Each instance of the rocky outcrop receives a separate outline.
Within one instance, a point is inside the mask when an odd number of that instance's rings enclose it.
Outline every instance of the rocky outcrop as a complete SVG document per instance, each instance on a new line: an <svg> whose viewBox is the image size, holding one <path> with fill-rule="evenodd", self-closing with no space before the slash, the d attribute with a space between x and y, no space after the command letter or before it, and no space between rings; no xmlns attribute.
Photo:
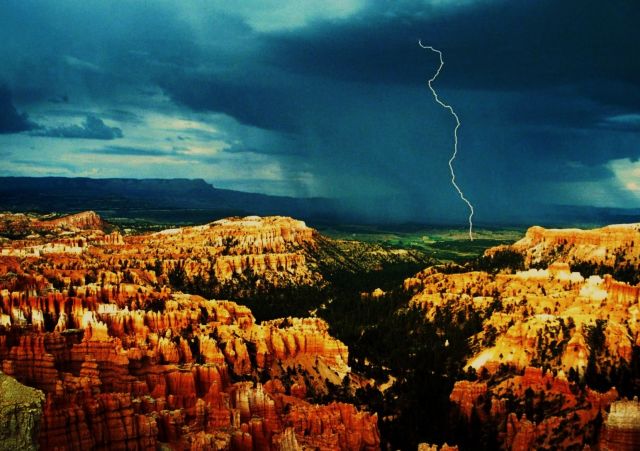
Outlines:
<svg viewBox="0 0 640 451"><path fill-rule="evenodd" d="M349 379L347 346L330 336L326 322L316 318L288 318L257 324L250 310L234 302L210 300L173 291L162 284L190 283L198 278L212 284L234 284L251 274L251 284L320 284L322 276L308 266L305 251L315 246L313 230L293 219L248 217L219 221L205 226L169 230L162 233L126 238L93 230L41 242L37 238L11 242L0 259L0 292L0 368L24 383L41 389L46 395L42 425L37 442L51 449L155 449L164 443L175 449L294 449L316 443L328 449L378 449L377 418L346 404L314 405L305 400L306 395L320 395ZM77 226L91 226L91 214L86 221L70 221Z"/></svg>
<svg viewBox="0 0 640 451"><path fill-rule="evenodd" d="M155 418L137 413L135 402L128 393L105 393L81 398L77 396L66 399L53 394L48 395L44 411L43 426L39 441L42 449L72 449L76 450L87 449L120 449L130 447L135 449L148 450L156 449L158 430Z"/></svg>
<svg viewBox="0 0 640 451"><path fill-rule="evenodd" d="M201 297L181 294L138 293L123 306L117 304L125 299L109 290L113 303L97 303L97 291L77 290L75 297L61 296L57 293L33 297L4 293L0 307L10 329L0 329L0 359L3 370L21 381L44 391L47 396L39 442L52 449L109 449L116 448L155 449L162 441L178 448L208 449L225 443L235 449L276 449L283 446L321 446L327 449L377 449L380 443L376 417L362 412L347 404L314 405L304 400L308 386L315 393L328 392L328 383L339 384L349 375L347 347L329 335L327 323L317 318L288 318L257 324L248 308L229 301L209 301ZM257 380L266 380L267 389ZM145 310L150 305L158 310Z"/></svg>
<svg viewBox="0 0 640 451"><path fill-rule="evenodd" d="M14 379L0 372L0 449L7 450L37 450L45 396L42 391L25 386L19 383Z"/></svg>
<svg viewBox="0 0 640 451"><path fill-rule="evenodd" d="M640 243L640 224L623 224L588 230L576 229L546 229L537 225L528 229L524 238L509 246L501 246L487 250L485 255L492 255L501 250L508 249L524 255L526 264L532 264L544 262L548 263L559 260L566 263L585 262L613 265L618 261L628 261L637 265L640 254L638 243Z"/></svg>
<svg viewBox="0 0 640 451"><path fill-rule="evenodd" d="M449 397L464 424L481 424L498 431L497 442L506 449L528 450L541 447L559 449L588 443L594 447L599 433L623 447L636 432L616 427L619 410L615 409L610 433L601 428L600 422L611 404L619 398L619 392L632 393L634 384L617 375L629 373L629 365L635 357L640 331L638 324L638 287L619 282L610 276L586 278L572 271L567 264L557 262L544 269L533 269L512 273L490 274L482 271L445 274L434 268L422 272L405 282L405 289L414 294L410 304L422 308L429 320L445 313L453 317L473 312L482 324L481 330L471 338L473 354L466 363L470 379L456 382ZM587 386L594 380L599 381L600 393Z"/></svg>
<svg viewBox="0 0 640 451"><path fill-rule="evenodd" d="M101 217L95 211L86 211L79 213L65 216L58 218L47 220L41 220L35 221L33 225L36 230L58 230L58 229L70 231L89 230L102 230L105 224Z"/></svg>
<svg viewBox="0 0 640 451"><path fill-rule="evenodd" d="M418 451L458 451L458 447L456 446L450 446L446 444L446 443L441 446L436 445L432 445L425 443L420 443L418 446Z"/></svg>
<svg viewBox="0 0 640 451"><path fill-rule="evenodd" d="M467 419L471 418L472 411L479 398L487 393L487 384L481 382L459 381L455 383L455 384L449 398L456 405L463 416Z"/></svg>
<svg viewBox="0 0 640 451"><path fill-rule="evenodd" d="M359 412L353 405L341 403L334 403L324 406L314 406L301 402L296 398L279 396L287 407L288 412L283 418L284 423L293 428L298 441L303 447L308 448L339 450L378 450L380 445L380 439L377 427L377 416Z"/></svg>
<svg viewBox="0 0 640 451"><path fill-rule="evenodd" d="M599 447L603 451L628 451L640 449L640 404L637 397L632 400L623 400L617 401L611 404L610 410L606 417L601 435Z"/></svg>
<svg viewBox="0 0 640 451"><path fill-rule="evenodd" d="M523 451L544 447L548 449L565 449L576 446L581 446L594 438L597 432L597 419L618 396L615 389L603 394L587 389L581 389L561 375L556 376L539 368L527 367L522 375L504 374L494 380L472 382L468 381L457 381L449 399L457 406L464 420L469 421L473 416L483 422L502 427L498 437L504 444L505 449Z"/></svg>
<svg viewBox="0 0 640 451"><path fill-rule="evenodd" d="M488 313L483 321L483 331L475 338L479 349L467 363L478 372L484 368L493 374L501 365L508 365L523 370L529 366L544 366L569 374L572 370L583 376L591 353L587 338L589 333L600 321L604 335L603 350L596 350L601 370L607 374L610 368L628 364L632 358L633 347L640 338L637 304L635 300L637 288L616 281L610 276L584 278L578 274L567 272L566 267L556 264L547 269L522 271L512 274L490 274L483 272L472 272L457 274L446 274L427 272L410 281L416 292L410 303L422 307L431 319L439 308L449 308L453 314L470 310Z"/></svg>
<svg viewBox="0 0 640 451"><path fill-rule="evenodd" d="M640 224L623 224L619 225L611 225L600 228L587 230L579 229L546 229L542 227L536 226L529 228L523 240L517 242L514 247L534 247L542 243L547 243L551 244L560 243L569 246L602 246L608 249L613 249L623 246L632 245L639 236L640 232Z"/></svg>
<svg viewBox="0 0 640 451"><path fill-rule="evenodd" d="M617 281L610 275L605 275L603 284L608 298L617 304L629 307L640 302L640 286L633 286L626 283Z"/></svg>
<svg viewBox="0 0 640 451"><path fill-rule="evenodd" d="M13 237L24 237L35 234L56 234L94 230L104 230L106 224L98 214L92 211L88 211L79 213L50 219L46 217L26 214L16 214L6 213L0 214L0 235L7 235Z"/></svg>
<svg viewBox="0 0 640 451"><path fill-rule="evenodd" d="M216 277L223 282L230 279L235 275L241 275L248 271L260 274L265 274L269 272L285 272L294 275L299 269L304 273L306 266L306 259L304 255L292 253L283 253L279 254L257 255L239 255L221 256L216 259L214 268Z"/></svg>
<svg viewBox="0 0 640 451"><path fill-rule="evenodd" d="M128 238L127 243L128 250L116 264L127 260L129 268L136 266L154 266L154 275L160 282L177 284L205 283L209 286L233 285L239 294L244 290L253 290L266 286L283 286L314 285L322 283L322 277L318 271L310 267L308 260L308 251L316 246L316 232L300 221L284 217L250 217L232 218L216 221L206 225L165 230L157 233Z"/></svg>
<svg viewBox="0 0 640 451"><path fill-rule="evenodd" d="M246 306L180 293L176 289L205 293L212 299L220 292L255 295L274 287L324 286L318 255L333 257L334 268L349 264L338 243L327 240L301 222L286 218L233 218L200 226L127 237L94 229L91 217L58 225L47 235L3 242L0 260L0 369L47 394L38 442L62 449L118 448L153 449L167 445L175 449L377 449L380 445L377 417L345 403L314 404L311 399L329 399L339 388L356 395L367 382L350 373L347 347L329 334L327 323L317 318L285 318L259 323ZM532 262L550 261L546 269L533 268L512 274L475 271L446 274L433 267L406 281L405 289L412 294L411 306L420 307L428 319L467 318L477 332L469 341L473 352L466 364L468 380L456 382L449 397L463 421L489 425L497 432L497 441L507 449L567 447L595 443L600 419L618 398L618 390L607 390L606 377L618 377L620 393L628 394L630 384L624 377L640 343L638 288L606 276L587 277L572 271L571 264L581 258L596 258L604 247L621 245L608 253L633 257L620 231L601 241L581 237L564 242L534 230L523 247ZM627 443L634 435L616 422L618 409L612 410L606 443ZM603 394L585 387L586 372L605 376ZM385 295L380 289L362 302L385 302ZM78 229L57 236L64 227ZM453 337L441 336L443 347Z"/></svg>
<svg viewBox="0 0 640 451"><path fill-rule="evenodd" d="M43 219L33 216L4 214L0 215L0 235L23 238L5 242L0 250L0 256L28 257L38 257L50 254L82 254L92 246L120 246L124 244L124 239L118 231L106 232L107 224L95 212L89 211L53 219Z"/></svg>

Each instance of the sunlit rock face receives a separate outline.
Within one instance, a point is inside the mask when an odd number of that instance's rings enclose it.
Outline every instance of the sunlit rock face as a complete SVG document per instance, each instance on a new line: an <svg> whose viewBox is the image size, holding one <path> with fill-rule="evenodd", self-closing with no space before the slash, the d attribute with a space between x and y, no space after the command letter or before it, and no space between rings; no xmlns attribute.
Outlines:
<svg viewBox="0 0 640 451"><path fill-rule="evenodd" d="M418 451L458 451L458 447L456 446L450 446L446 444L446 443L441 446L436 445L432 445L425 443L420 443L418 446Z"/></svg>
<svg viewBox="0 0 640 451"><path fill-rule="evenodd" d="M154 279L149 281L169 284L169 274L178 269L185 283L199 277L203 282L229 283L231 278L243 276L259 277L263 284L284 285L318 284L323 280L318 272L308 267L307 252L316 246L315 239L316 232L300 221L284 217L250 217L225 219L201 226L170 229L157 233L123 238L117 231L110 232L105 222L92 211L50 220L43 220L23 215L1 215L0 220L0 233L11 236L20 235L23 239L1 242L0 255L24 258L46 256L75 256L83 261L84 270L90 269L89 260L97 258L105 268L117 274L120 269L129 269L128 278Z"/></svg>
<svg viewBox="0 0 640 451"><path fill-rule="evenodd" d="M22 450L29 451L38 449L38 438L43 414L42 409L45 397L42 391L22 385L14 379L0 372L0 449L7 450Z"/></svg>
<svg viewBox="0 0 640 451"><path fill-rule="evenodd" d="M496 432L496 442L502 442L507 450L526 450L544 447L555 449L565 449L582 445L595 437L600 428L599 419L619 394L614 389L602 394L588 388L583 391L579 390L562 375L557 376L534 367L527 367L521 375L506 373L497 378L484 381L460 381L456 383L450 397L451 401L456 405L466 421L475 420L502 426Z"/></svg>
<svg viewBox="0 0 640 451"><path fill-rule="evenodd" d="M334 449L375 449L379 443L376 417L360 412L346 403L319 407L303 400L293 386L296 380L318 393L328 390L326 383L340 384L349 374L347 348L328 334L326 324L320 320L292 318L256 324L249 310L232 302L206 300L196 296L183 295L167 296L161 311L119 308L114 304L103 304L84 293L73 299L32 298L16 304L16 310L25 311L39 305L58 329L51 332L29 329L13 329L2 337L2 370L8 374L45 392L44 419L39 438L41 444L66 449L85 449L93 447L118 447L131 444L140 449L155 449L159 440L179 447L225 443L235 449L268 449L283 440L292 440L281 436L290 427L298 443ZM265 389L261 383L233 382L242 378L270 381Z"/></svg>
<svg viewBox="0 0 640 451"><path fill-rule="evenodd" d="M246 298L273 289L324 287L327 283L321 270L346 271L379 269L383 263L394 262L420 263L424 257L412 252L398 252L375 245L327 239L301 221L286 217L236 217L219 220L205 225L170 229L155 233L123 236L91 212L74 215L82 219L55 218L56 224L67 224L34 233L32 228L18 239L0 241L0 267L15 275L14 283L5 283L9 290L17 284L43 285L54 281L55 288L107 283L118 286L118 293L101 293L112 299L122 295L122 290L147 290L151 287L168 286L194 294L205 294L209 297L223 297ZM20 221L6 219L6 229L17 230L16 222L34 224L43 220L22 215L9 215L21 217ZM31 259L32 269L25 271L19 264L22 259ZM2 232L2 219L0 215L0 236ZM17 280L23 275L30 280Z"/></svg>
<svg viewBox="0 0 640 451"><path fill-rule="evenodd" d="M308 267L305 250L315 245L314 230L306 226L304 222L284 217L247 217L218 220L208 225L166 230L153 234L132 238L129 243L132 252L138 259L156 249L166 273L180 265L188 279L198 276L206 279L215 278L223 283L249 272L262 278L265 283L277 284L313 284L321 281L321 276Z"/></svg>
<svg viewBox="0 0 640 451"><path fill-rule="evenodd" d="M496 442L506 449L528 450L543 447L558 449L600 443L601 449L637 449L637 430L630 424L638 424L634 401L617 401L635 391L631 373L640 351L639 299L640 286L617 281L612 275L583 275L573 269L573 265L582 262L610 265L614 271L625 265L637 269L638 226L609 226L595 231L529 229L525 238L511 246L490 249L484 254L490 256L506 249L524 255L525 269L520 271L506 270L493 273L474 271L446 274L435 268L428 269L405 281L404 289L414 294L410 304L422 308L428 318L435 319L445 311L451 316L475 317L481 322L480 331L471 338L471 355L466 366L469 379L455 382L450 398L462 422L494 429Z"/></svg>
<svg viewBox="0 0 640 451"><path fill-rule="evenodd" d="M449 305L455 310L469 308L484 312L483 331L477 338L482 348L467 362L478 371L485 367L492 373L501 363L523 369L528 366L545 364L558 371L584 373L590 350L584 336L601 321L605 354L599 361L599 365L608 366L631 362L633 346L640 345L640 329L638 325L638 294L640 288L615 281L611 277L569 278L545 271L545 278L531 278L529 272L493 275L481 272L420 275L411 283L420 288L410 303L423 307L428 315L433 315L436 308Z"/></svg>
<svg viewBox="0 0 640 451"><path fill-rule="evenodd" d="M46 230L67 230L71 231L86 230L99 230L105 228L105 223L98 214L92 211L87 211L54 219L37 221L35 224L35 228Z"/></svg>
<svg viewBox="0 0 640 451"><path fill-rule="evenodd" d="M110 231L108 225L94 212L89 211L53 219L47 219L21 214L0 214L0 235L13 237L13 240L0 239L0 257L37 258L56 255L81 256L87 253L94 246L122 246L124 242L123 236L117 231Z"/></svg>
<svg viewBox="0 0 640 451"><path fill-rule="evenodd" d="M97 229L94 215L85 215L54 226L50 237L40 236L5 243L2 247L13 251L0 256L0 365L6 374L43 392L42 422L34 441L43 449L156 449L163 443L174 449L335 449L379 449L380 440L376 416L344 403L314 404L310 397L319 396L351 379L347 347L328 333L328 325L319 318L284 318L258 324L248 308L238 303L179 293L168 287L169 275L178 265L186 276L212 275L219 284L247 271L263 283L320 283L322 277L306 265L304 250L315 245L313 230L290 218L235 218L201 226L125 238ZM74 227L71 236L59 230ZM37 252L19 253L37 246Z"/></svg>
<svg viewBox="0 0 640 451"><path fill-rule="evenodd" d="M31 215L4 213L0 214L0 233L4 235L19 236L25 234L51 233L74 232L85 230L103 230L106 224L96 212L89 211L79 213L50 219L36 217Z"/></svg>
<svg viewBox="0 0 640 451"><path fill-rule="evenodd" d="M179 292L215 286L239 294L265 287L322 287L326 282L318 268L318 255L345 260L338 242L326 239L300 221L289 218L231 218L204 225L124 237L88 214L84 219L61 221L56 227L0 244L0 369L20 382L42 391L46 397L37 443L60 449L115 448L155 449L162 443L177 449L378 449L380 442L377 417L346 403L314 404L316 400L343 384L353 390L365 382L350 373L347 347L329 334L329 325L317 318L284 318L258 323L239 297L236 303ZM630 226L604 240L586 239L579 232L531 232L516 251L533 262L520 271L470 271L447 274L433 266L406 280L402 288L411 294L410 306L421 308L431 321L461 318L479 324L471 339L465 375L457 375L449 395L456 418L468 427L488 426L498 444L506 449L564 448L586 443L608 447L636 445L635 432L618 419L622 410L613 407L633 390L628 374L640 348L639 288L608 275L580 273L574 265L603 254L617 253L612 265L634 258L623 246L637 230ZM385 301L381 289L362 299ZM461 341L442 335L443 347ZM561 241L576 233L580 239Z"/></svg>
<svg viewBox="0 0 640 451"><path fill-rule="evenodd" d="M502 246L488 250L489 255L499 250L509 249L524 254L526 265L559 261L567 263L586 262L611 265L624 261L636 266L638 265L640 256L640 224L623 224L588 230L576 229L547 229L537 226L529 228L524 238L510 246Z"/></svg>
<svg viewBox="0 0 640 451"><path fill-rule="evenodd" d="M637 397L632 400L622 400L614 402L605 420L600 442L600 449L604 451L627 451L640 449L640 404Z"/></svg>

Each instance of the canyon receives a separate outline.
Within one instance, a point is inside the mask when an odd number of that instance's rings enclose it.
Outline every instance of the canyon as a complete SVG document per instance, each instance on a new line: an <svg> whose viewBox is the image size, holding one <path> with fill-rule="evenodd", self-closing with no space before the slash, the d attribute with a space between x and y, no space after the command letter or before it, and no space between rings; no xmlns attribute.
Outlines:
<svg viewBox="0 0 640 451"><path fill-rule="evenodd" d="M318 318L285 318L257 324L250 310L242 305L173 291L168 285L169 274L179 268L187 278L205 275L223 283L249 270L267 284L289 283L298 284L321 283L321 275L308 266L302 248L313 245L313 231L301 222L285 218L247 218L218 221L203 227L166 230L160 233L123 238L118 232L107 233L96 214L87 213L51 220L26 222L30 237L11 241L3 247L0 267L2 271L0 355L2 373L42 392L42 418L36 442L44 449L156 449L161 442L175 449L294 449L302 447L321 447L325 449L377 449L380 442L376 416L340 402L319 405L312 400L335 386L359 383L351 380L347 346L329 335L327 323Z"/></svg>
<svg viewBox="0 0 640 451"><path fill-rule="evenodd" d="M466 363L467 379L455 383L450 398L463 422L491 429L496 437L495 444L510 450L543 449L580 449L588 443L597 449L638 449L640 445L640 415L637 409L638 379L638 360L640 356L640 330L638 316L640 309L640 286L618 281L610 275L584 275L571 269L609 265L614 269L628 265L637 273L638 249L634 245L640 237L640 226L633 224L610 226L595 230L530 228L523 239L511 245L487 249L485 257L493 258L506 250L523 256L523 270L490 272L462 269L448 273L430 268L405 281L405 288L414 293L410 302L424 311L428 318L434 318L442 308L447 308L450 316L470 311L479 312L482 319L481 328L472 338L472 352Z"/></svg>
<svg viewBox="0 0 640 451"><path fill-rule="evenodd" d="M423 264L425 268L388 293L378 288L341 301L334 286L336 273L354 277L393 262L420 264L425 261L416 253L330 239L298 220L285 217L233 217L205 224L139 234L125 234L91 211L62 217L9 214L0 215L0 327L0 381L8 380L17 393L27 393L2 416L19 425L8 439L45 449L267 449L379 449L389 443L384 434L401 425L402 404L394 401L410 383L405 362L395 362L405 349L383 341L387 336L411 344L416 327L427 327L416 345L428 356L437 351L425 374L444 381L446 404L438 404L440 418L450 429L437 444L420 444L420 449L484 449L637 449L640 445L640 410L638 406L640 339L640 286L595 271L608 266L637 268L638 226L612 226L592 231L529 229L522 241L486 250L484 259L503 254L521 256L521 269ZM383 361L367 342L370 333L376 345L393 357ZM275 316L268 310L277 305L303 314ZM394 329L406 316L409 330ZM354 316L338 322L343 310ZM452 363L447 355L464 357ZM379 336L376 328L391 328Z"/></svg>

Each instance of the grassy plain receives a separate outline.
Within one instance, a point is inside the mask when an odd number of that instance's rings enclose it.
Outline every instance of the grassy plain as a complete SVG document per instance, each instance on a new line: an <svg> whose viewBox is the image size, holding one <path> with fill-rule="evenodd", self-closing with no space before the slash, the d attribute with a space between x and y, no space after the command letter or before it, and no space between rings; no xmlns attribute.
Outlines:
<svg viewBox="0 0 640 451"><path fill-rule="evenodd" d="M516 227L504 228L482 228L474 229L474 241L469 240L468 230L459 227L423 226L400 226L392 227L349 225L335 226L319 227L319 231L331 238L341 240L350 240L378 244L384 247L400 249L410 249L422 252L427 256L442 262L453 262L460 263L478 257L488 248L496 245L513 243L524 235L525 229Z"/></svg>

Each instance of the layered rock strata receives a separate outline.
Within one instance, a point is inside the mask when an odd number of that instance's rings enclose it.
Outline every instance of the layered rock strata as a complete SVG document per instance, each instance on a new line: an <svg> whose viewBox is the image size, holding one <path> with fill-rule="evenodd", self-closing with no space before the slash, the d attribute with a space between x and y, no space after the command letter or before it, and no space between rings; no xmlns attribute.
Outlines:
<svg viewBox="0 0 640 451"><path fill-rule="evenodd" d="M163 311L118 309L115 304L102 304L85 297L63 300L54 296L48 299L5 300L3 305L13 305L7 315L13 321L35 307L55 325L55 330L48 332L41 327L9 327L0 338L3 371L25 383L43 390L47 395L39 441L50 449L72 449L133 447L137 449L155 449L159 441L178 447L195 447L225 439L233 449L274 449L287 428L292 428L299 444L314 444L329 449L375 449L379 442L376 417L359 411L347 404L317 406L300 399L292 381L297 380L315 393L326 391L328 381L338 384L349 375L346 346L328 335L326 324L319 320L290 318L257 325L248 309L228 301L208 301L196 296L176 295L165 298ZM257 382L233 382L243 378L268 381L269 391Z"/></svg>
<svg viewBox="0 0 640 451"><path fill-rule="evenodd" d="M163 444L175 449L279 449L318 447L325 449L378 449L380 441L376 416L342 403L316 405L311 399L350 379L347 346L329 335L327 324L316 318L286 318L257 324L249 308L233 302L209 300L171 290L178 273L188 281L200 277L211 283L224 283L249 272L263 283L319 284L322 277L308 266L304 250L314 246L315 231L290 218L233 218L198 227L168 230L162 233L128 237L92 229L96 224L91 214L52 225L52 237L15 240L4 245L0 259L0 368L9 376L44 393L41 426L35 440L45 449L156 449ZM65 227L77 230L69 235L56 233Z"/></svg>
<svg viewBox="0 0 640 451"><path fill-rule="evenodd" d="M474 352L465 365L470 379L456 382L450 396L462 421L497 428L497 442L506 449L523 450L542 447L563 449L589 443L595 446L598 435L603 434L601 443L613 449L632 449L640 446L635 429L628 427L636 420L633 401L618 401L621 389L627 395L635 390L631 368L640 350L638 287L617 281L610 276L584 278L564 264L556 263L545 269L492 274L481 271L445 274L432 267L405 281L405 289L415 293L410 304L422 308L428 318L434 319L444 311L452 316L476 314L483 327L470 341ZM591 382L599 384L601 393L588 386Z"/></svg>

